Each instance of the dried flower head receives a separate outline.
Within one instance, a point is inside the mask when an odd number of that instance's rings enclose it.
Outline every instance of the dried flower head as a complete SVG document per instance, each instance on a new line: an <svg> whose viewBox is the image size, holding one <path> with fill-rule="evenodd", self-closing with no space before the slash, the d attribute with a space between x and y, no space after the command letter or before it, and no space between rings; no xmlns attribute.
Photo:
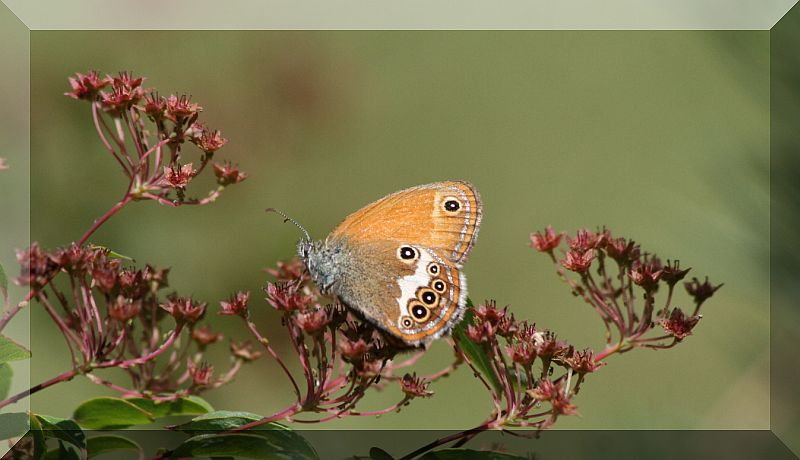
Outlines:
<svg viewBox="0 0 800 460"><path fill-rule="evenodd" d="M694 299L696 304L699 305L712 296L724 284L720 284L714 287L709 281L707 276L702 284L697 278L693 278L691 282L684 283L686 290Z"/></svg>
<svg viewBox="0 0 800 460"><path fill-rule="evenodd" d="M433 395L433 392L428 390L429 382L422 378L416 376L416 373L410 374L406 373L400 381L400 385L403 392L410 397L429 397Z"/></svg>
<svg viewBox="0 0 800 460"><path fill-rule="evenodd" d="M662 267L661 280L665 281L669 286L674 286L678 282L682 280L691 269L691 268L684 269L680 269L680 260L670 261L668 260L666 265Z"/></svg>
<svg viewBox="0 0 800 460"><path fill-rule="evenodd" d="M190 297L184 297L170 296L166 304L162 304L159 306L175 318L176 322L181 323L195 323L202 317L205 311L206 304L193 301Z"/></svg>
<svg viewBox="0 0 800 460"><path fill-rule="evenodd" d="M222 334L218 332L214 332L207 326L203 326L192 330L191 337L202 347L212 344L217 342L223 338Z"/></svg>
<svg viewBox="0 0 800 460"><path fill-rule="evenodd" d="M565 357L563 358L563 362L575 372L579 374L585 374L594 372L601 367L604 363L595 362L594 357L594 352L590 349L586 349L582 351L577 351L572 347L570 347L567 352Z"/></svg>
<svg viewBox="0 0 800 460"><path fill-rule="evenodd" d="M350 362L356 362L364 360L365 356L368 352L370 347L364 339L360 338L356 340L352 340L346 337L343 337L339 343L339 349L343 357Z"/></svg>
<svg viewBox="0 0 800 460"><path fill-rule="evenodd" d="M90 250L85 250L73 242L71 245L65 248L58 248L52 252L49 256L59 267L70 272L73 271L81 271L86 269L91 259L95 257L95 254Z"/></svg>
<svg viewBox="0 0 800 460"><path fill-rule="evenodd" d="M197 173L193 168L192 162L182 166L178 165L168 166L164 166L164 183L169 186L176 189L184 189Z"/></svg>
<svg viewBox="0 0 800 460"><path fill-rule="evenodd" d="M574 272L583 274L588 271L595 257L593 250L586 250L585 252L581 252L578 250L573 250L566 253L565 257L561 261L562 266L567 269Z"/></svg>
<svg viewBox="0 0 800 460"><path fill-rule="evenodd" d="M256 360L264 354L260 351L254 350L252 345L250 341L245 341L243 342L230 342L230 350L233 356L241 359L247 362L251 362Z"/></svg>
<svg viewBox="0 0 800 460"><path fill-rule="evenodd" d="M278 282L303 281L308 280L304 265L297 257L293 257L289 262L283 261L278 261L275 268L268 268L264 270L275 278Z"/></svg>
<svg viewBox="0 0 800 460"><path fill-rule="evenodd" d="M663 271L662 266L658 258L653 257L648 260L642 261L634 261L629 275L634 284L640 286L647 291L654 291L657 287Z"/></svg>
<svg viewBox="0 0 800 460"><path fill-rule="evenodd" d="M540 252L551 253L554 249L558 247L564 234L563 232L556 233L550 225L548 225L543 234L539 232L533 233L530 234L531 246Z"/></svg>
<svg viewBox="0 0 800 460"><path fill-rule="evenodd" d="M495 300L487 300L484 304L475 309L475 317L481 321L488 323L495 326L503 320L506 315L508 306L502 310L498 309Z"/></svg>
<svg viewBox="0 0 800 460"><path fill-rule="evenodd" d="M533 363L537 356L536 350L533 344L528 342L516 342L511 345L507 346L506 351L512 361L525 367L529 367Z"/></svg>
<svg viewBox="0 0 800 460"><path fill-rule="evenodd" d="M314 299L310 296L302 294L300 282L288 282L286 283L268 283L265 289L268 303L276 309L282 311L288 312L298 310L303 310L309 306Z"/></svg>
<svg viewBox="0 0 800 460"><path fill-rule="evenodd" d="M607 255L621 265L626 265L633 260L637 260L640 256L640 250L638 245L632 240L627 240L624 238L609 238L607 240L604 248Z"/></svg>
<svg viewBox="0 0 800 460"><path fill-rule="evenodd" d="M667 332L679 341L690 335L692 330L703 316L700 315L688 316L679 308L674 308L668 318L659 319L659 323L664 329Z"/></svg>
<svg viewBox="0 0 800 460"><path fill-rule="evenodd" d="M250 292L245 292L239 291L231 296L227 301L221 301L220 303L221 309L220 314L225 315L236 315L244 317L248 316L249 312L248 307Z"/></svg>
<svg viewBox="0 0 800 460"><path fill-rule="evenodd" d="M107 76L106 79L111 81L111 87L110 92L100 92L101 101L106 109L113 111L125 110L136 104L145 96L146 91L140 86L144 79L141 77L137 78L133 78L131 74L127 72L122 72L116 77Z"/></svg>
<svg viewBox="0 0 800 460"><path fill-rule="evenodd" d="M538 382L535 388L527 391L529 395L538 401L550 401L558 398L563 392L560 383L555 383L548 379L543 379Z"/></svg>
<svg viewBox="0 0 800 460"><path fill-rule="evenodd" d="M598 248L605 240L606 233L596 233L586 229L578 230L575 238L566 237L568 245L573 252L583 253Z"/></svg>
<svg viewBox="0 0 800 460"><path fill-rule="evenodd" d="M238 167L234 166L229 162L225 162L222 164L216 162L213 166L214 172L217 178L217 182L221 185L226 186L239 183L243 181L247 178L247 174L239 170Z"/></svg>
<svg viewBox="0 0 800 460"><path fill-rule="evenodd" d="M145 96L143 110L152 120L160 120L164 117L167 104L166 100L157 93L150 93Z"/></svg>
<svg viewBox="0 0 800 460"><path fill-rule="evenodd" d="M171 95L166 99L166 117L176 123L180 123L187 119L191 119L196 117L198 113L202 111L202 107L198 104L191 102L191 97L184 95L179 96Z"/></svg>
<svg viewBox="0 0 800 460"><path fill-rule="evenodd" d="M542 333L538 333L533 335L535 350L536 348L537 355L545 359L551 359L559 356L568 349L567 343L556 339L556 334L550 331L545 331Z"/></svg>
<svg viewBox="0 0 800 460"><path fill-rule="evenodd" d="M63 93L67 96L76 99L93 100L100 90L110 84L112 80L108 77L104 78L99 77L98 71L91 71L86 74L76 73L74 77L69 77L68 81L73 91Z"/></svg>
<svg viewBox="0 0 800 460"><path fill-rule="evenodd" d="M198 365L191 361L188 363L188 369L194 386L201 387L206 386L210 384L213 376L213 368L214 367L204 362Z"/></svg>
<svg viewBox="0 0 800 460"><path fill-rule="evenodd" d="M33 289L40 288L49 282L49 280L57 271L60 268L38 244L34 241L25 251L17 251L17 260L21 268L21 274L15 281L21 285L29 286Z"/></svg>
<svg viewBox="0 0 800 460"><path fill-rule="evenodd" d="M330 322L326 309L319 308L318 309L308 310L303 312L299 312L294 318L294 320L299 327L307 334L316 334L323 331Z"/></svg>
<svg viewBox="0 0 800 460"><path fill-rule="evenodd" d="M137 316L141 312L142 306L142 300L127 298L121 295L118 295L115 300L108 305L108 313L110 317L123 323L128 321Z"/></svg>
<svg viewBox="0 0 800 460"><path fill-rule="evenodd" d="M200 133L191 138L192 142L199 148L208 154L211 154L218 150L227 144L228 140L222 136L220 130L211 130L196 122L192 127Z"/></svg>

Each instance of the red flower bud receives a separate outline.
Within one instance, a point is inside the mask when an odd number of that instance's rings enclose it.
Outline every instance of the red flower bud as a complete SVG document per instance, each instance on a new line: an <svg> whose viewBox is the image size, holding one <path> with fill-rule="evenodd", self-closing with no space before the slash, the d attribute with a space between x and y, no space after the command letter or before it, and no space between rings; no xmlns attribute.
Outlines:
<svg viewBox="0 0 800 460"><path fill-rule="evenodd" d="M552 253L553 250L558 247L564 234L563 232L556 234L553 229L552 226L548 225L543 234L537 231L536 233L531 233L530 237L531 243L531 247L535 248L537 251L542 252Z"/></svg>
<svg viewBox="0 0 800 460"><path fill-rule="evenodd" d="M202 347L212 344L222 339L222 334L217 332L217 333L212 332L208 325L203 327L194 329L191 334L192 338Z"/></svg>
<svg viewBox="0 0 800 460"><path fill-rule="evenodd" d="M566 253L565 257L561 261L561 265L565 268L571 271L582 274L587 272L590 267L592 262L594 259L594 250L588 250L582 253L575 250L571 251Z"/></svg>
<svg viewBox="0 0 800 460"><path fill-rule="evenodd" d="M239 170L237 166L232 166L230 162L226 162L223 164L215 163L213 166L214 172L220 185L226 186L239 183L243 181L247 178L247 174Z"/></svg>
<svg viewBox="0 0 800 460"><path fill-rule="evenodd" d="M250 341L246 341L239 343L231 342L230 347L231 352L234 356L243 360L247 362L251 362L256 360L263 354L262 352L253 350L252 345Z"/></svg>
<svg viewBox="0 0 800 460"><path fill-rule="evenodd" d="M248 316L248 305L250 292L243 292L239 291L231 296L228 301L221 301L220 304L222 310L219 314L226 315L236 315L244 317Z"/></svg>
<svg viewBox="0 0 800 460"><path fill-rule="evenodd" d="M205 311L206 304L204 303L196 304L191 298L177 297L171 297L166 304L161 304L160 307L172 315L178 323L186 322L191 323L197 322L203 315Z"/></svg>
<svg viewBox="0 0 800 460"><path fill-rule="evenodd" d="M141 311L142 305L142 301L138 299L134 300L120 295L108 305L108 313L110 317L123 323L137 316Z"/></svg>

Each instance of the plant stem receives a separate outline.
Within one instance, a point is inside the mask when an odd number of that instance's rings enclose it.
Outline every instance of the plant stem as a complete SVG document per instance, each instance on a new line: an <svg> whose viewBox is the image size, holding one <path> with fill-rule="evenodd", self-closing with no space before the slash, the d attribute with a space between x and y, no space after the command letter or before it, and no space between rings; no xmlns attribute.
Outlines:
<svg viewBox="0 0 800 460"><path fill-rule="evenodd" d="M74 369L73 370L67 371L51 379L36 385L31 388L0 402L0 408L1 408L25 398L32 394L59 383L70 380L82 372Z"/></svg>
<svg viewBox="0 0 800 460"><path fill-rule="evenodd" d="M268 340L259 333L253 322L248 319L244 319L248 328L259 342L279 365L291 383L297 398L297 402L300 402L302 398L300 390L298 385L288 368L280 357L271 346Z"/></svg>
<svg viewBox="0 0 800 460"><path fill-rule="evenodd" d="M477 427L450 435L436 440L402 457L398 460L411 460L426 452L435 448L453 441L464 439L464 438L468 440L487 429L488 427L487 423L483 423ZM458 444L463 446L463 443Z"/></svg>
<svg viewBox="0 0 800 460"><path fill-rule="evenodd" d="M95 221L91 228L82 236L78 242L78 246L82 246L91 235L104 223L114 215L132 200L132 197L127 193L124 198L107 211L105 214Z"/></svg>
<svg viewBox="0 0 800 460"><path fill-rule="evenodd" d="M10 320L23 308L28 304L31 299L35 296L35 292L31 289L26 296L23 301L20 302L15 306L6 312L0 319L0 332L4 329Z"/></svg>

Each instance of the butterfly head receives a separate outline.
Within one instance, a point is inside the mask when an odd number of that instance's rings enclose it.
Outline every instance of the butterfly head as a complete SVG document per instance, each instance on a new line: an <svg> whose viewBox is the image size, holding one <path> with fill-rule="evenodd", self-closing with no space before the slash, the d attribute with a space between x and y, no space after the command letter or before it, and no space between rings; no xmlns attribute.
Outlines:
<svg viewBox="0 0 800 460"><path fill-rule="evenodd" d="M309 272L314 282L321 290L324 293L330 292L331 288L338 277L339 273L343 266L342 261L343 252L341 247L337 245L331 246L324 242L305 239L297 242L297 251L298 257L302 260Z"/></svg>

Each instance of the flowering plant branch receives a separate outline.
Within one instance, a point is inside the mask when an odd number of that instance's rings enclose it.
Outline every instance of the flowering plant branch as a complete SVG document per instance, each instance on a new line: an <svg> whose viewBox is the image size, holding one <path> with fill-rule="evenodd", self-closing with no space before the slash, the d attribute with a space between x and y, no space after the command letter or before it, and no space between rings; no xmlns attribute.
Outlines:
<svg viewBox="0 0 800 460"><path fill-rule="evenodd" d="M63 337L70 355L70 368L16 395L0 395L0 410L32 394L80 376L118 393L119 398L97 398L80 404L71 420L33 414L29 416L34 432L15 448L39 458L47 454L47 439L57 439L59 451L73 449L85 457L92 453L80 427L102 429L146 424L164 416L197 415L192 421L168 427L190 436L178 446L158 452L156 459L189 457L196 455L225 457L244 452L295 458L319 458L311 445L278 422L319 423L351 416L376 416L399 411L414 400L435 396L430 385L467 365L489 397L489 414L479 425L428 443L401 458L410 460L446 444L458 448L482 432L496 430L515 435L536 435L555 424L560 417L578 413L573 400L589 375L607 364L608 357L638 348L669 349L693 333L705 302L722 286L697 279L682 284L695 305L689 314L677 306L677 288L690 270L642 251L634 241L613 236L609 230L580 230L572 237L549 228L531 235L531 247L549 256L560 279L599 315L604 325L606 344L601 352L575 346L527 320L517 320L508 307L500 308L491 300L475 308L469 299L467 313L450 338L439 341L453 348L453 361L435 373L418 376L413 367L428 351L408 346L370 324L335 298L323 296L299 261L280 262L267 272L275 279L264 286L265 301L279 313L291 351L281 356L251 316L250 292L238 292L220 303L220 314L238 318L254 342L231 343L228 369L216 375L204 354L223 337L202 324L208 304L167 291L167 269L134 266L129 259L103 247L86 243L102 225L133 201L154 201L171 207L211 204L227 186L243 181L247 176L229 162L212 164L218 186L200 198L191 198L186 187L207 168L216 152L228 142L220 133L196 122L203 108L184 96L161 97L129 73L102 77L95 71L70 77L69 97L89 102L93 126L105 150L117 163L128 184L120 200L93 223L77 242L48 252L35 243L17 254L22 274L15 280L30 290L23 300L11 308L0 282L5 303L0 330L30 301L40 305ZM293 393L291 401L267 417L246 412L216 411L196 395L229 383L245 364L266 356L277 363ZM396 403L365 411L359 405L370 390L381 391L392 385L400 390ZM3 336L2 367L9 359L24 359L29 353ZM202 151L197 161L185 162L183 148L188 141ZM125 383L102 376L103 369L120 369L129 379Z"/></svg>
<svg viewBox="0 0 800 460"><path fill-rule="evenodd" d="M16 395L0 400L0 409L51 386L83 375L92 382L115 390L126 398L140 397L159 402L172 401L223 385L232 379L245 360L237 356L245 346L232 344L232 361L228 371L213 380L212 368L201 361L207 348L222 337L199 325L206 305L173 293L164 297L161 293L167 286L167 270L146 265L139 269L122 263L126 258L100 246L85 244L90 236L131 201L151 200L174 207L189 204L203 205L214 201L226 186L243 181L247 176L229 163L212 165L219 185L203 199L187 198L185 191L190 181L204 170L216 151L228 143L217 130L210 130L196 122L202 108L185 97L171 96L164 98L141 86L145 78L135 78L125 71L117 76L100 77L96 71L69 78L72 91L65 94L71 98L88 101L95 130L105 148L120 166L128 184L122 199L92 224L77 243L48 252L35 243L17 254L22 274L14 281L30 289L24 299L11 309L7 304L0 322L0 331L30 301L41 305L63 337L70 353L71 369ZM195 170L190 163L181 165L183 145L188 141L201 149L200 166ZM96 375L95 371L110 368L123 369L130 379L130 385L114 383ZM176 320L171 327L163 324L170 315Z"/></svg>
<svg viewBox="0 0 800 460"><path fill-rule="evenodd" d="M249 293L236 293L229 301L221 303L222 314L241 317L252 336L278 364L294 389L295 401L275 414L235 428L240 431L279 420L291 421L297 423L317 423L348 416L376 416L399 410L414 398L432 396L427 387L431 381L447 376L458 366L457 362L429 376L419 377L408 372L401 376L399 372L413 365L425 354L426 350L416 351L410 358L397 362L393 361L397 354L406 348L347 309L335 299L325 298L313 284L307 272L297 258L287 263L280 262L276 268L267 271L277 279L275 283L268 283L265 289L268 303L282 314L282 321L302 372L302 379L296 379L278 354L250 318L248 307ZM398 382L402 393L398 402L381 410L359 411L354 408L370 388L383 389L387 382ZM300 413L317 414L311 418L296 418Z"/></svg>

